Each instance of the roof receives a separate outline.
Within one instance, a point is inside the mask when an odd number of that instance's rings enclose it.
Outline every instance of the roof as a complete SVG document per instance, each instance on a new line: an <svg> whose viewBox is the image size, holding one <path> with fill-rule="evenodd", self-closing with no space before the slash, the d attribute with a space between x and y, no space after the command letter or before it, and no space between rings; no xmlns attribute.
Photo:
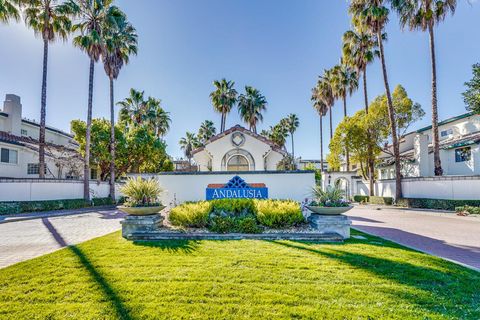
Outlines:
<svg viewBox="0 0 480 320"><path fill-rule="evenodd" d="M235 125L235 126L228 129L223 132L212 137L210 139L206 141L205 145L209 144L226 136L234 132L241 132L249 135L254 138L263 142L269 145L272 149L273 150L283 154L287 153L283 149L279 148L274 142L258 134L239 125ZM204 150L206 148L204 147L200 147L192 151L192 154L195 154Z"/></svg>
<svg viewBox="0 0 480 320"><path fill-rule="evenodd" d="M4 112L0 112L0 116L8 117L8 114Z"/></svg>
<svg viewBox="0 0 480 320"><path fill-rule="evenodd" d="M461 115L449 118L438 123L439 126L443 125L463 119L475 115L475 113L474 112L470 112ZM431 125L426 127L425 127L418 130L415 132L420 133L429 130L433 127Z"/></svg>
<svg viewBox="0 0 480 320"><path fill-rule="evenodd" d="M38 145L39 141L30 137L27 137L14 135L4 131L0 131L0 142L2 142L16 145L29 147L29 148L33 150L31 146L30 146L26 144L34 145ZM55 144L51 143L46 143L46 145L57 149L62 148L62 149L71 151L76 152L76 150L60 145Z"/></svg>
<svg viewBox="0 0 480 320"><path fill-rule="evenodd" d="M70 134L55 128L48 126L46 126L46 129L53 132L60 134L73 139L74 137L74 136ZM38 127L41 125L33 121L25 119L22 119L22 122Z"/></svg>

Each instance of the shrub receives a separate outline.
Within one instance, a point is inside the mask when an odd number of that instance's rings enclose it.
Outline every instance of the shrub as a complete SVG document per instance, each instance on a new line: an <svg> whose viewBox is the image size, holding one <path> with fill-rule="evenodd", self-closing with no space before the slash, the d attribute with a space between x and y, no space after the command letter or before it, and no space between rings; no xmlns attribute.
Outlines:
<svg viewBox="0 0 480 320"><path fill-rule="evenodd" d="M189 203L185 203L170 210L169 219L172 224L176 226L190 227L194 228L195 227L199 228L204 227L207 225L209 215L212 209L212 202L202 201L201 202Z"/></svg>
<svg viewBox="0 0 480 320"><path fill-rule="evenodd" d="M392 205L393 203L393 198L391 197L384 197L374 196L370 196L369 199L370 204L387 205Z"/></svg>
<svg viewBox="0 0 480 320"><path fill-rule="evenodd" d="M105 197L107 198L96 198L92 199L93 206L102 206L113 205L116 203L109 197Z"/></svg>
<svg viewBox="0 0 480 320"><path fill-rule="evenodd" d="M255 213L255 205L253 199L220 199L211 201L212 205L212 210L215 211L221 212L221 211L235 214L239 214L247 212Z"/></svg>
<svg viewBox="0 0 480 320"><path fill-rule="evenodd" d="M416 208L433 209L441 210L454 211L456 207L468 206L479 207L480 205L480 200L458 200L436 199L414 198L404 198L397 201L397 206L412 208Z"/></svg>
<svg viewBox="0 0 480 320"><path fill-rule="evenodd" d="M260 224L272 228L279 228L290 227L301 223L305 221L299 203L294 201L280 200L255 200L256 216Z"/></svg>
<svg viewBox="0 0 480 320"><path fill-rule="evenodd" d="M468 206L469 205L465 206L458 207L454 210L458 213L476 215L480 215L480 207L476 207Z"/></svg>
<svg viewBox="0 0 480 320"><path fill-rule="evenodd" d="M125 196L128 200L123 204L126 206L136 207L147 206L154 206L160 204L159 200L159 196L163 191L155 179L143 179L140 177L135 178L129 178L125 184L119 189Z"/></svg>
<svg viewBox="0 0 480 320"><path fill-rule="evenodd" d="M362 203L370 202L369 201L369 196L359 195L355 195L353 198L355 202Z"/></svg>
<svg viewBox="0 0 480 320"><path fill-rule="evenodd" d="M30 212L38 212L47 211L76 209L88 207L92 205L83 199L66 199L64 200L58 200L36 201L4 202L0 202L0 215L13 214L23 213ZM114 204L110 198L94 198L92 201L93 206L97 206L110 205Z"/></svg>

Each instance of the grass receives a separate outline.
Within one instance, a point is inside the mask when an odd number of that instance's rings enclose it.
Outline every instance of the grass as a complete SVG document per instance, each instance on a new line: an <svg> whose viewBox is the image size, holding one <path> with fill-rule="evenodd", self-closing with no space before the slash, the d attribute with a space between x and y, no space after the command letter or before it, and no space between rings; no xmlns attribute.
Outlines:
<svg viewBox="0 0 480 320"><path fill-rule="evenodd" d="M118 232L0 270L0 319L326 319L480 319L480 273L425 254L414 251L375 237L363 235L366 239L352 239L343 244L322 244L287 241L182 241L133 243L123 240Z"/></svg>

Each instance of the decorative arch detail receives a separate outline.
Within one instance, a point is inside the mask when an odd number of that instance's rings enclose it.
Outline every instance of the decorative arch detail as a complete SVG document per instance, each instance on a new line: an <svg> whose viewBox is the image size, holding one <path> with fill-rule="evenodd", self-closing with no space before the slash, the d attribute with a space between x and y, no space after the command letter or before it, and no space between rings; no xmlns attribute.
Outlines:
<svg viewBox="0 0 480 320"><path fill-rule="evenodd" d="M232 149L225 154L222 159L221 163L222 171L255 171L255 162L253 156L247 151L243 149ZM229 170L236 167L239 168L244 167L249 170Z"/></svg>

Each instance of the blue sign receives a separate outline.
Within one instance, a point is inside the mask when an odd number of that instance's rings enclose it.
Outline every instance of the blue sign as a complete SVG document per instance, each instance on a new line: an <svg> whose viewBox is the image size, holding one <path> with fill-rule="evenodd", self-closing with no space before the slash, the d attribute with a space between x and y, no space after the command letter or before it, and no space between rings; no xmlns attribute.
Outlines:
<svg viewBox="0 0 480 320"><path fill-rule="evenodd" d="M219 187L216 185L209 185L206 191L206 200L222 199L227 198L236 198L259 199L264 199L268 198L268 188L266 188L264 184L259 184L249 185L242 179L238 176L235 176L225 185Z"/></svg>

